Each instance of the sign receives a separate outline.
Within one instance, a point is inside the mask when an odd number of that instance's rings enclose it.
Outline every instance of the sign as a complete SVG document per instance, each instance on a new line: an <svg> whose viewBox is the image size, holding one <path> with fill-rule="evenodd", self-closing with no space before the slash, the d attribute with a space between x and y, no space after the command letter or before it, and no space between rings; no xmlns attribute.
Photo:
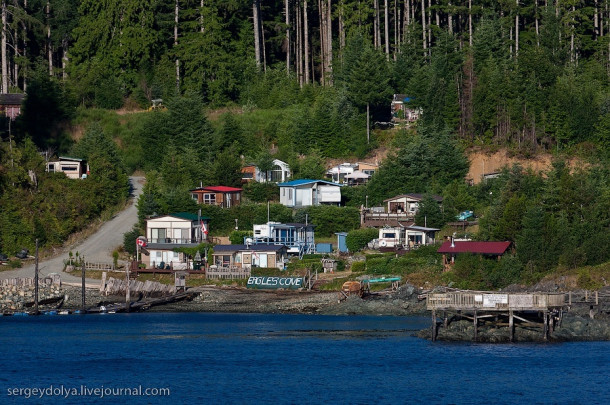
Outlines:
<svg viewBox="0 0 610 405"><path fill-rule="evenodd" d="M303 278L289 277L249 277L247 284L247 288L260 289L298 289L303 287Z"/></svg>
<svg viewBox="0 0 610 405"><path fill-rule="evenodd" d="M483 307L491 308L495 308L499 306L506 305L508 304L508 295L506 294L487 294L483 296Z"/></svg>

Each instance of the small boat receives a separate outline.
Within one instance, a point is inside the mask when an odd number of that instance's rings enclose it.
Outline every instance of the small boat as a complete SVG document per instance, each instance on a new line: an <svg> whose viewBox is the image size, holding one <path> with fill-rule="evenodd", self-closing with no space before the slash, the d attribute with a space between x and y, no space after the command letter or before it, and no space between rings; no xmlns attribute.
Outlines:
<svg viewBox="0 0 610 405"><path fill-rule="evenodd" d="M29 313L25 312L16 312L12 315L15 316L29 316Z"/></svg>
<svg viewBox="0 0 610 405"><path fill-rule="evenodd" d="M85 310L76 310L75 309L74 314L85 314L88 312Z"/></svg>
<svg viewBox="0 0 610 405"><path fill-rule="evenodd" d="M58 315L58 312L54 310L48 310L50 311L45 311L41 314L46 315Z"/></svg>
<svg viewBox="0 0 610 405"><path fill-rule="evenodd" d="M57 313L60 315L69 315L71 312L68 310L62 310Z"/></svg>

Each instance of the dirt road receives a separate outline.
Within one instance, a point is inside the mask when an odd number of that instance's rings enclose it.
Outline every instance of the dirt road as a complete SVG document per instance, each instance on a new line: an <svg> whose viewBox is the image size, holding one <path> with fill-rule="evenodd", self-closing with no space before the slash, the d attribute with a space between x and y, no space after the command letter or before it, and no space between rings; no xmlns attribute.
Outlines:
<svg viewBox="0 0 610 405"><path fill-rule="evenodd" d="M78 251L88 262L95 262L112 263L112 251L123 244L123 234L131 229L137 221L137 209L135 203L141 193L144 180L144 177L129 177L132 188L129 206L100 227L98 231L70 249L74 252ZM39 263L39 274L41 278L51 273L60 273L63 282L74 283L80 283L82 278L62 272L64 265L64 260L68 258L65 253ZM30 264L19 269L0 272L0 279L3 279L34 276L34 265ZM99 280L87 280L88 284L99 285Z"/></svg>

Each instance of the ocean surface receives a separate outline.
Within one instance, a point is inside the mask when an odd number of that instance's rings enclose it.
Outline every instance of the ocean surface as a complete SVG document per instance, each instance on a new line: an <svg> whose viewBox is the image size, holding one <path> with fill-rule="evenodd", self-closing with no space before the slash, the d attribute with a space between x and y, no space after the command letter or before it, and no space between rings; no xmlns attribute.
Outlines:
<svg viewBox="0 0 610 405"><path fill-rule="evenodd" d="M296 404L517 404L610 404L610 342L588 342L533 344L486 344L430 342L412 336L416 331L430 326L428 317L397 317L184 313L137 313L124 314L17 317L0 317L0 404L21 403L52 403L75 404L89 403Z"/></svg>

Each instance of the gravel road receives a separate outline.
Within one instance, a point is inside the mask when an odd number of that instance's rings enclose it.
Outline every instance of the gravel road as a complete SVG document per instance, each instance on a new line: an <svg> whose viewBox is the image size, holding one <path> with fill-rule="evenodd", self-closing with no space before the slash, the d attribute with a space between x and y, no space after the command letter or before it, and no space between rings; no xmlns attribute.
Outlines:
<svg viewBox="0 0 610 405"><path fill-rule="evenodd" d="M130 178L131 190L131 202L127 208L114 216L111 220L102 225L97 232L70 249L74 252L78 251L87 261L94 262L112 263L112 251L122 245L124 233L129 231L137 221L137 210L135 202L141 193L144 177L132 177ZM63 252L58 256L39 262L39 274L41 278L51 273L60 273L62 282L71 283L81 283L81 277L62 272L63 262L67 257L67 252ZM34 277L34 264L29 264L19 269L0 272L0 279L5 279L25 277ZM99 286L99 280L87 279L87 284Z"/></svg>

